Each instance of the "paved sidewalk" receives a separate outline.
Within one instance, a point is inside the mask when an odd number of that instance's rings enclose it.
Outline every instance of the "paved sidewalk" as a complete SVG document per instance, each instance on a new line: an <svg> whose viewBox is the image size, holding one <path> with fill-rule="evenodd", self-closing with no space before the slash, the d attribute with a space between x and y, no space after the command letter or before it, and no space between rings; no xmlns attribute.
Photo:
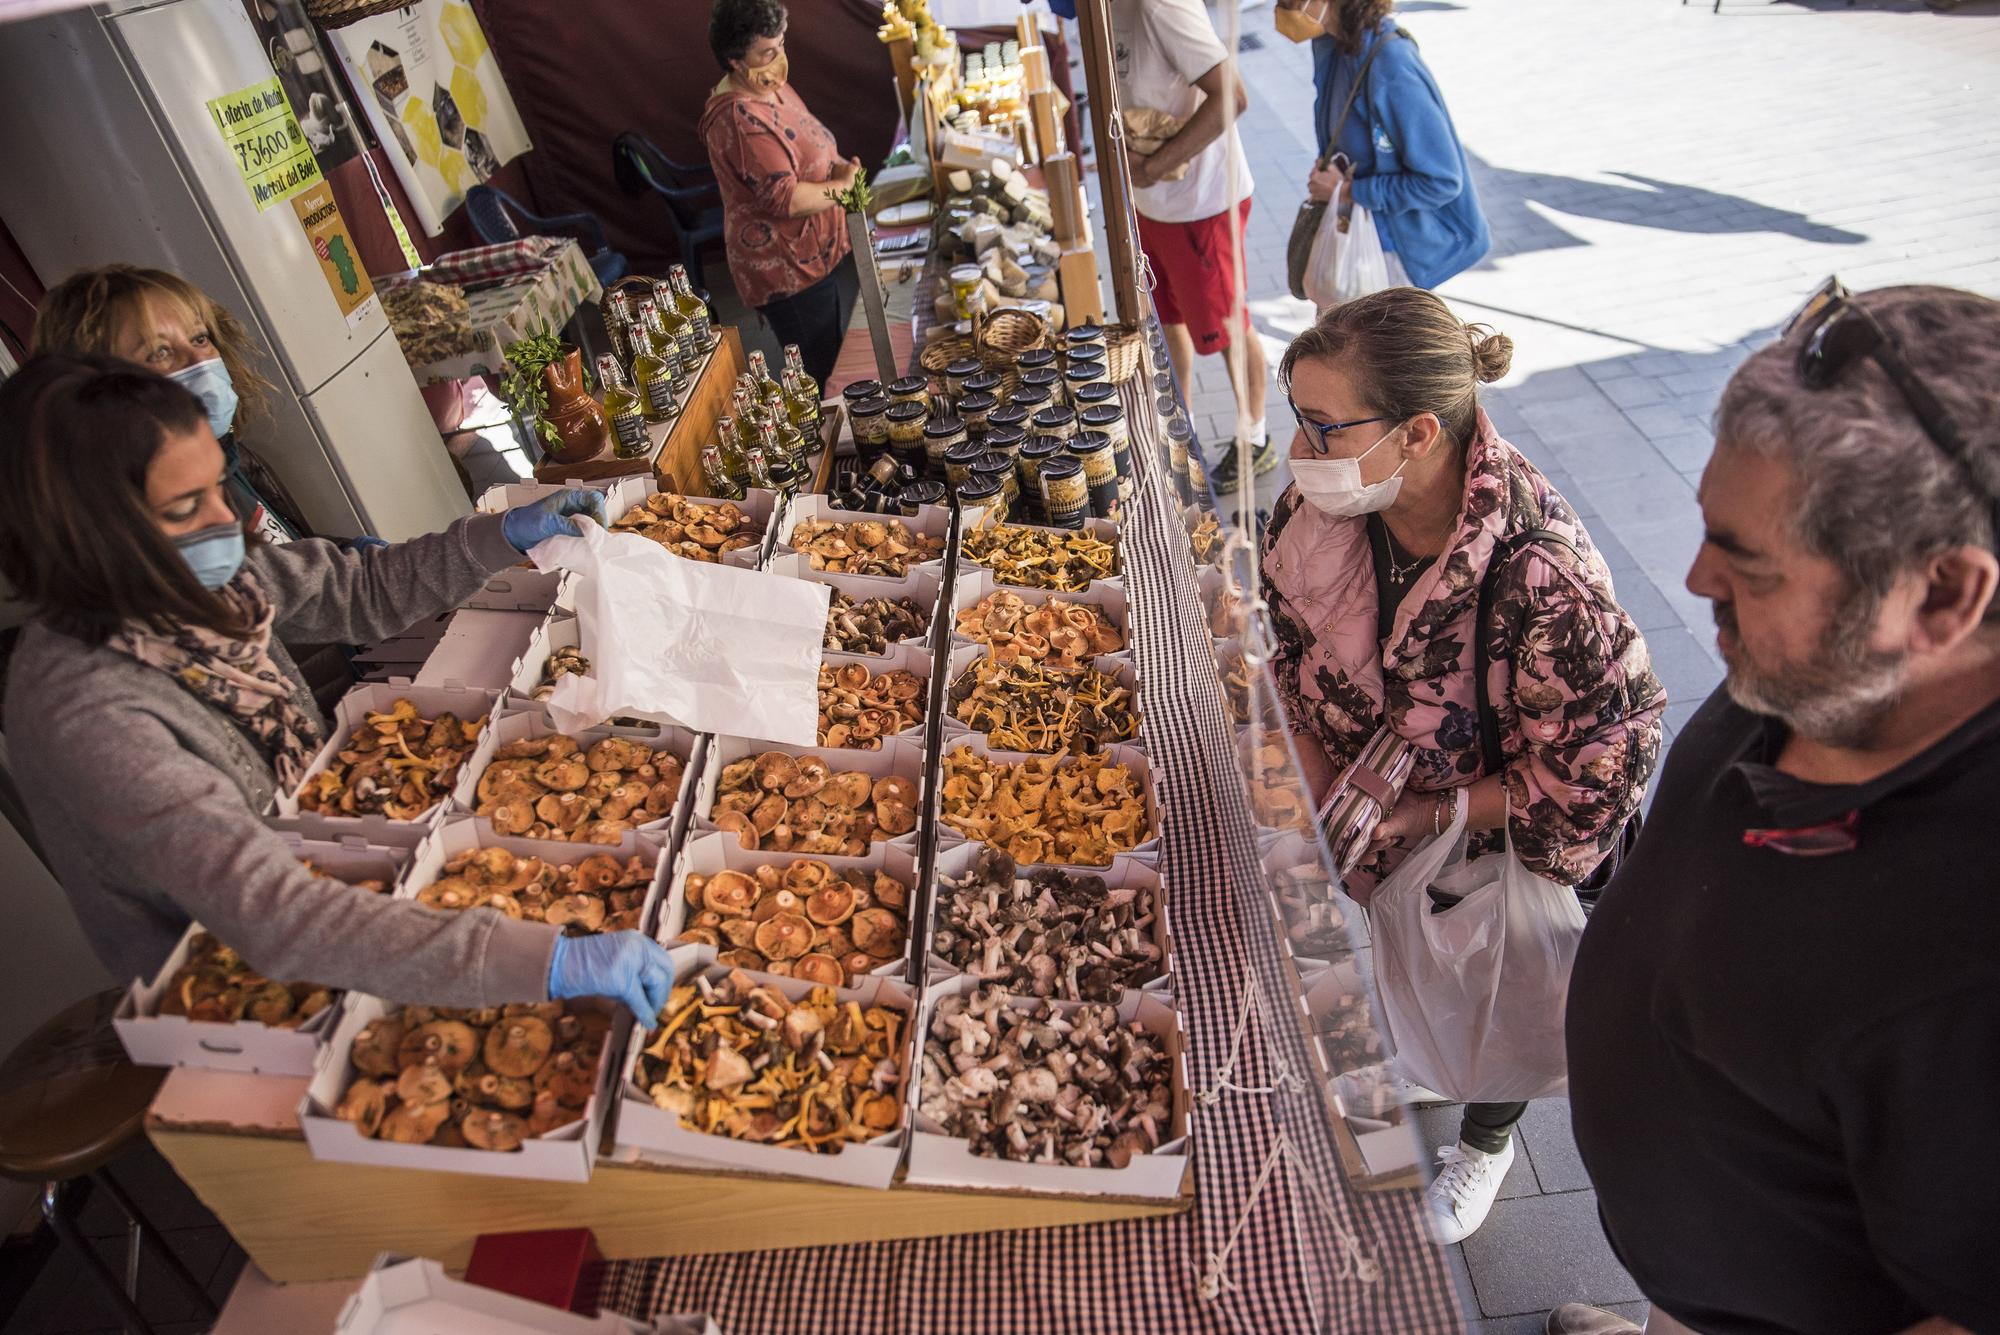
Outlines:
<svg viewBox="0 0 2000 1335"><path fill-rule="evenodd" d="M1465 318L1486 321L1516 340L1515 372L1484 399L1499 429L1539 464L1577 508L1611 565L1620 599L1636 618L1671 697L1670 736L1720 680L1708 607L1681 585L1701 533L1694 491L1709 450L1712 406L1732 370L1831 271L1855 287L1931 281L2000 295L2000 145L1990 99L2000 83L2000 1L1972 0L1950 15L1931 15L1915 0L1791 3L1726 0L1721 13L1662 0L1408 0L1397 17L1420 42L1465 140L1496 243L1488 261L1442 288ZM1548 1308L1573 1299L1612 1305L1636 1318L1645 1304L1604 1243L1562 1099L1534 1104L1519 1133L1521 1151L1485 1228L1452 1254L1482 1333L1537 1332ZM1251 309L1272 363L1311 312L1284 294L1284 243L1313 153L1309 54L1274 35L1267 6L1243 14L1243 30L1259 40L1241 59L1252 102L1242 128L1258 188L1248 233ZM1189 406L1203 440L1227 444L1234 412L1219 358L1199 362ZM1457 1109L1432 1109L1417 1118L1431 1149L1456 1136ZM1273 385L1270 431L1284 442L1293 425ZM1283 469L1258 488L1266 508L1285 483Z"/></svg>

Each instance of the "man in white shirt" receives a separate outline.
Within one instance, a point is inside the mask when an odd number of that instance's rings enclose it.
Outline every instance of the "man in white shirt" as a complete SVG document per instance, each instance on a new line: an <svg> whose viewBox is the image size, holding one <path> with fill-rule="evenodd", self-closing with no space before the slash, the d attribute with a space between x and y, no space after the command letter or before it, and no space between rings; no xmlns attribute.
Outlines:
<svg viewBox="0 0 2000 1335"><path fill-rule="evenodd" d="M1179 126L1149 155L1129 152L1140 241L1155 277L1154 301L1183 390L1190 384L1194 355L1223 355L1243 434L1208 472L1218 486L1233 487L1245 451L1259 475L1276 466L1277 452L1268 440L1265 421L1266 362L1247 313L1233 317L1241 298L1242 268L1235 237L1247 223L1253 182L1234 125L1225 133L1223 91L1229 88L1239 117L1248 104L1243 85L1200 0L1110 0L1115 65L1128 128L1135 112Z"/></svg>

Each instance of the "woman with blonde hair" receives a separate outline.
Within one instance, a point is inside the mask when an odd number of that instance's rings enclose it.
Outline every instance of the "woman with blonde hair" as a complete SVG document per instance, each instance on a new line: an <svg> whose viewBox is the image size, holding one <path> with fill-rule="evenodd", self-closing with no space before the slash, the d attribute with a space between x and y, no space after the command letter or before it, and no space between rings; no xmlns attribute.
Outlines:
<svg viewBox="0 0 2000 1335"><path fill-rule="evenodd" d="M1505 375L1513 348L1506 336L1463 324L1435 294L1399 286L1337 305L1291 343L1279 376L1300 425L1289 452L1295 483L1280 496L1261 548L1262 584L1278 644L1274 676L1316 802L1384 726L1414 745L1415 769L1346 885L1361 903L1415 846L1447 827L1459 787L1468 797L1469 859L1512 852L1535 874L1578 889L1587 902L1610 873L1656 764L1665 698L1638 630L1616 601L1609 572L1570 505L1522 454L1497 434L1478 402L1477 385ZM1483 1221L1512 1160L1511 1130L1527 1106L1522 1103L1468 1103L1457 1144L1439 1151L1444 1167L1428 1193L1434 1232L1442 1242L1459 1242ZM1483 693L1474 672L1487 662Z"/></svg>
<svg viewBox="0 0 2000 1335"><path fill-rule="evenodd" d="M236 318L194 284L174 273L122 263L72 274L48 293L39 307L31 338L32 353L114 356L175 380L201 400L228 467L228 493L232 510L258 535L272 541L289 541L310 534L297 505L269 467L243 444L238 428L263 412L270 385L253 367L251 337Z"/></svg>

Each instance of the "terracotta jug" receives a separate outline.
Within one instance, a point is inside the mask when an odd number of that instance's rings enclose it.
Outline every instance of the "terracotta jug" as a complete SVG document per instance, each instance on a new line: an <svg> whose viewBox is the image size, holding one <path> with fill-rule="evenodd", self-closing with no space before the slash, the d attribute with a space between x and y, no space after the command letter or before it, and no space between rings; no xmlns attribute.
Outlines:
<svg viewBox="0 0 2000 1335"><path fill-rule="evenodd" d="M601 406L589 393L584 380L580 349L571 348L561 360L550 364L543 370L548 404L545 419L555 430L559 439L555 444L544 443L547 459L560 463L576 463L607 453L611 439L609 422Z"/></svg>

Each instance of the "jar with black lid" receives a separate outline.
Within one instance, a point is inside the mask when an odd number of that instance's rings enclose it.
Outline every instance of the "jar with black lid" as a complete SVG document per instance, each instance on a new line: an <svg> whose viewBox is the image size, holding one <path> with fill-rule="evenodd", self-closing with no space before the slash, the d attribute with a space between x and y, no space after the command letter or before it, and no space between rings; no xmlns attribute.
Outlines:
<svg viewBox="0 0 2000 1335"><path fill-rule="evenodd" d="M903 486L898 493L898 507L905 517L916 519L922 506L929 505L942 505L945 501L947 492L943 484L935 481L918 481Z"/></svg>
<svg viewBox="0 0 2000 1335"><path fill-rule="evenodd" d="M975 358L962 358L947 364L944 373L948 394L955 401L966 392L965 383L985 370L983 363Z"/></svg>
<svg viewBox="0 0 2000 1335"><path fill-rule="evenodd" d="M1079 394L1084 387L1105 382L1106 372L1101 365L1089 362L1074 362L1066 369L1064 378L1065 392L1072 404L1080 403Z"/></svg>
<svg viewBox="0 0 2000 1335"><path fill-rule="evenodd" d="M850 410L858 402L884 394L880 381L870 379L853 381L843 387L841 393L843 401Z"/></svg>
<svg viewBox="0 0 2000 1335"><path fill-rule="evenodd" d="M1057 359L1057 352L1051 348L1036 348L1019 354L1015 359L1016 366L1021 372L1042 368L1050 368L1055 366Z"/></svg>
<svg viewBox="0 0 2000 1335"><path fill-rule="evenodd" d="M1052 391L1044 388L1023 386L1019 388L1010 396L1009 406L1026 409L1030 415L1050 405L1055 400Z"/></svg>
<svg viewBox="0 0 2000 1335"><path fill-rule="evenodd" d="M1101 350L1107 345L1102 327L1090 322L1070 328L1064 335L1065 348L1073 354L1079 347L1094 347Z"/></svg>
<svg viewBox="0 0 2000 1335"><path fill-rule="evenodd" d="M997 395L1003 383L1003 376L997 372L986 370L967 379L963 387L965 393L984 393Z"/></svg>
<svg viewBox="0 0 2000 1335"><path fill-rule="evenodd" d="M1100 432L1108 437L1120 478L1129 481L1133 475L1130 453L1130 434L1122 407L1116 403L1094 405L1083 409L1079 413L1080 432Z"/></svg>
<svg viewBox="0 0 2000 1335"><path fill-rule="evenodd" d="M1119 502L1118 479L1109 439L1101 433L1080 434L1068 444L1068 454L1082 464L1092 514L1100 518L1117 519Z"/></svg>
<svg viewBox="0 0 2000 1335"><path fill-rule="evenodd" d="M944 480L954 490L959 489L970 475L973 461L986 453L982 444L962 438L943 453L940 461Z"/></svg>
<svg viewBox="0 0 2000 1335"><path fill-rule="evenodd" d="M1051 437L1031 436L1024 441L1017 455L1016 468L1023 497L1036 507L1040 505L1040 470L1042 465L1051 459L1064 456L1066 449L1065 442Z"/></svg>
<svg viewBox="0 0 2000 1335"><path fill-rule="evenodd" d="M1010 457L997 451L987 450L972 461L970 475L976 479L991 479L999 482L1004 496L1010 509L1018 501L1019 489L1013 461Z"/></svg>
<svg viewBox="0 0 2000 1335"><path fill-rule="evenodd" d="M1075 387L1071 394L1072 404L1080 413L1085 408L1118 401L1118 387L1104 380L1093 380Z"/></svg>
<svg viewBox="0 0 2000 1335"><path fill-rule="evenodd" d="M1066 455L1048 459L1040 468L1040 484L1043 512L1049 526L1078 529L1089 510L1089 494L1081 462Z"/></svg>
<svg viewBox="0 0 2000 1335"><path fill-rule="evenodd" d="M932 478L944 477L945 462L950 451L968 443L968 432L963 421L955 417L938 417L927 422L923 430L920 470Z"/></svg>
<svg viewBox="0 0 2000 1335"><path fill-rule="evenodd" d="M1012 428L1027 430L1032 411L1027 407L1012 402L995 408L987 415L986 430L989 435L994 431Z"/></svg>
<svg viewBox="0 0 2000 1335"><path fill-rule="evenodd" d="M964 483L953 489L962 510L967 515L961 522L969 526L976 523L1004 523L1010 518L1007 499L998 479L988 476L969 475ZM970 512L988 510L990 514L975 516Z"/></svg>
<svg viewBox="0 0 2000 1335"><path fill-rule="evenodd" d="M890 447L906 457L912 446L921 450L924 440L924 428L928 419L928 409L924 404L905 401L891 402L884 415L887 421Z"/></svg>
<svg viewBox="0 0 2000 1335"><path fill-rule="evenodd" d="M989 452L996 452L1005 456L1011 464L1018 458L1022 446L1027 438L1027 433L1018 428L1005 428L987 432L982 441Z"/></svg>
<svg viewBox="0 0 2000 1335"><path fill-rule="evenodd" d="M892 401L905 402L915 402L928 406L929 388L928 378L920 374L897 379L888 384L887 391Z"/></svg>
<svg viewBox="0 0 2000 1335"><path fill-rule="evenodd" d="M1032 420L1032 428L1035 434L1051 436L1067 441L1075 436L1077 429L1077 415L1073 409L1063 406L1050 406L1036 412Z"/></svg>
<svg viewBox="0 0 2000 1335"><path fill-rule="evenodd" d="M1045 390L1053 397L1061 391L1062 383L1062 375L1054 366L1021 371L1019 379L1022 390Z"/></svg>
<svg viewBox="0 0 2000 1335"><path fill-rule="evenodd" d="M890 403L884 396L877 395L849 403L848 410L852 431L858 447L858 453L871 458L890 445L887 414Z"/></svg>
<svg viewBox="0 0 2000 1335"><path fill-rule="evenodd" d="M956 401L957 414L969 432L982 433L989 429L989 415L996 407L995 395L985 392L962 394Z"/></svg>

